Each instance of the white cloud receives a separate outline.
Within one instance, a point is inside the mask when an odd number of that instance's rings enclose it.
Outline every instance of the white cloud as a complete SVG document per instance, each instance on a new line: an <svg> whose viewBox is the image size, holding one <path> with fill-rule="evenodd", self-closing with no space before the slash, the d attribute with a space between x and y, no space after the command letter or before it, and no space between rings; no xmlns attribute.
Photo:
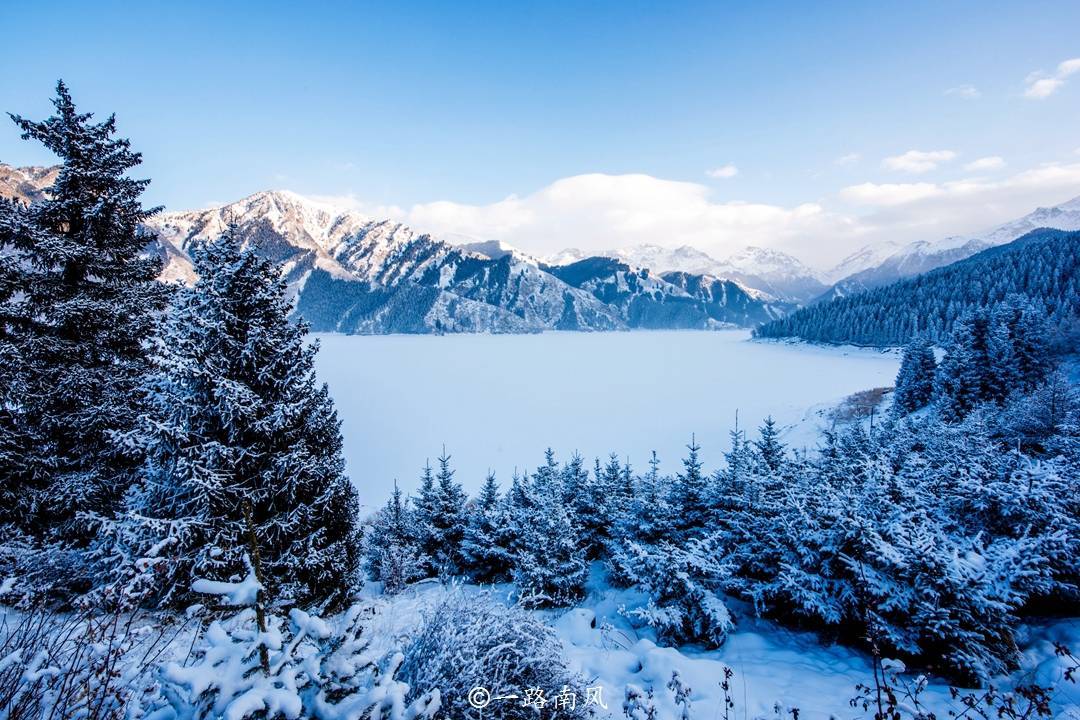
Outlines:
<svg viewBox="0 0 1080 720"><path fill-rule="evenodd" d="M929 182L889 184L864 183L843 188L839 194L842 199L855 204L884 207L908 205L929 199L956 199L978 198L981 202L992 197L995 201L1004 200L1011 208L1019 204L1022 208L1029 200L1027 193L1040 193L1049 191L1064 192L1074 195L1080 193L1080 163L1050 163L1012 175L1001 180L992 180L975 178L939 183ZM1035 204L1047 204L1044 199L1033 199ZM1027 210L1016 210L1018 215L1032 210L1033 206Z"/></svg>
<svg viewBox="0 0 1080 720"><path fill-rule="evenodd" d="M1080 72L1080 58L1073 58L1064 61L1059 64L1057 70L1059 77L1066 77L1075 73Z"/></svg>
<svg viewBox="0 0 1080 720"><path fill-rule="evenodd" d="M1030 212L1036 207L1056 204L1080 195L1080 160L1069 162L1047 164L1001 177L973 177L949 182L871 183L854 184L818 199L789 206L715 197L715 188L699 183L668 180L642 174L614 175L594 173L563 178L526 195L512 195L488 204L469 204L443 200L404 207L368 204L351 195L318 197L320 201L357 210L372 218L390 218L406 222L418 230L450 238L458 236L501 240L541 257L571 246L590 252L645 243L674 247L688 244L722 258L751 244L789 252L814 266L825 267L862 246L882 241L904 242L974 234Z"/></svg>
<svg viewBox="0 0 1080 720"><path fill-rule="evenodd" d="M965 165L964 170L975 172L993 170L1003 168L1006 164L1005 160L999 156L987 156L976 160Z"/></svg>
<svg viewBox="0 0 1080 720"><path fill-rule="evenodd" d="M875 184L865 183L844 188L838 195L839 199L857 206L858 214L854 216L855 236L865 239L862 244L868 244L869 240L888 240L896 242L936 239L957 235L975 235L1031 212L1035 207L1055 205L1080 195L1080 162L1046 164L998 179L972 178L942 183Z"/></svg>
<svg viewBox="0 0 1080 720"><path fill-rule="evenodd" d="M950 150L923 151L915 150L909 150L901 155L888 157L882 161L882 166L890 170L901 171L916 174L924 173L937 168L940 164L950 161L956 157L956 153Z"/></svg>
<svg viewBox="0 0 1080 720"><path fill-rule="evenodd" d="M981 97L981 92L974 86L969 84L965 84L959 86L947 89L944 93L947 96L951 96L958 97L962 99L971 100L977 99Z"/></svg>
<svg viewBox="0 0 1080 720"><path fill-rule="evenodd" d="M712 178L719 179L727 179L735 177L738 173L738 167L730 163L706 171L706 175Z"/></svg>
<svg viewBox="0 0 1080 720"><path fill-rule="evenodd" d="M842 166L855 164L861 159L861 155L858 153L850 153L839 157L834 160L834 164Z"/></svg>
<svg viewBox="0 0 1080 720"><path fill-rule="evenodd" d="M894 183L878 184L868 182L846 187L840 191L840 198L857 205L890 206L900 205L935 195L939 191L938 186L932 183Z"/></svg>
<svg viewBox="0 0 1080 720"><path fill-rule="evenodd" d="M1049 75L1041 71L1037 71L1028 75L1026 82L1025 96L1031 99L1044 99L1056 93L1065 83L1066 78L1080 71L1080 58L1072 58L1059 63L1054 74Z"/></svg>
<svg viewBox="0 0 1080 720"><path fill-rule="evenodd" d="M645 243L676 246L689 244L722 258L748 245L769 246L810 257L814 241L844 236L850 232L849 219L828 213L815 201L788 207L756 202L715 200L710 187L698 183L667 180L641 174L613 175L594 173L563 178L526 196L513 196L482 206L443 201L414 205L403 218L419 230L440 234L500 239L536 255L546 255L571 246L592 252Z"/></svg>
<svg viewBox="0 0 1080 720"><path fill-rule="evenodd" d="M1056 78L1043 78L1031 82L1025 92L1025 96L1032 99L1044 99L1054 93L1064 84L1064 80Z"/></svg>

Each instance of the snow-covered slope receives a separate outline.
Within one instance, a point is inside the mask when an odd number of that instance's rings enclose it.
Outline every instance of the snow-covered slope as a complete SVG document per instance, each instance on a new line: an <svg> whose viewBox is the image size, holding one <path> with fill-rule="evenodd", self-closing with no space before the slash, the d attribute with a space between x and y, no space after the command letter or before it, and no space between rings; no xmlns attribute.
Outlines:
<svg viewBox="0 0 1080 720"><path fill-rule="evenodd" d="M869 289L886 285L897 280L921 274L972 256L990 246L983 240L951 237L937 242L915 241L888 255L879 263L841 279L815 301L821 301L844 297Z"/></svg>
<svg viewBox="0 0 1080 720"><path fill-rule="evenodd" d="M1010 242L1038 228L1049 228L1069 231L1080 230L1080 196L1064 203L1050 207L1041 207L1018 219L1001 225L978 237L990 245L998 245Z"/></svg>
<svg viewBox="0 0 1080 720"><path fill-rule="evenodd" d="M873 245L867 245L852 253L828 270L822 273L823 279L830 283L835 283L843 279L860 272L878 266L890 256L902 248L904 244L894 241L886 241Z"/></svg>
<svg viewBox="0 0 1080 720"><path fill-rule="evenodd" d="M814 297L824 290L826 286L818 274L793 256L776 250L754 247L748 247L725 260L725 264L729 269L723 269L713 274L738 280L749 286L769 293L781 299L802 302Z"/></svg>
<svg viewBox="0 0 1080 720"><path fill-rule="evenodd" d="M1057 206L1040 208L1022 217L973 236L954 236L935 241L916 241L900 247L889 243L865 247L847 258L826 274L834 284L818 301L835 299L926 272L972 256L988 248L1008 243L1038 228L1047 228L1069 231L1080 229L1080 196Z"/></svg>

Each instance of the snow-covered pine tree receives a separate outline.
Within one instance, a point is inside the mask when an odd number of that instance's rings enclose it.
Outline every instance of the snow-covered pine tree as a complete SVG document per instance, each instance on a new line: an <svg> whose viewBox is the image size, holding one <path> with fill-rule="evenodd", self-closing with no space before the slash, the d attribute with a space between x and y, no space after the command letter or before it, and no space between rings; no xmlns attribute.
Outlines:
<svg viewBox="0 0 1080 720"><path fill-rule="evenodd" d="M575 452L562 470L562 482L564 502L580 532L582 547L589 559L595 559L604 552L609 538L612 520L610 505L619 481L620 465L614 454L606 468L602 469L597 458L594 473L590 476L580 455Z"/></svg>
<svg viewBox="0 0 1080 720"><path fill-rule="evenodd" d="M896 379L893 406L897 414L908 414L925 406L932 400L937 366L932 347L929 342L922 338L914 338L904 349L901 363Z"/></svg>
<svg viewBox="0 0 1080 720"><path fill-rule="evenodd" d="M661 478L659 470L660 462L654 450L649 461L649 471L643 476L635 479L632 496L625 510L616 513L608 553L608 564L613 582L624 586L633 584L637 572L636 567L639 554L637 546L653 547L669 536L672 514L668 505L668 493L671 479Z"/></svg>
<svg viewBox="0 0 1080 720"><path fill-rule="evenodd" d="M1013 389L1019 386L1019 380L1016 357L1013 351L1013 344L1008 325L995 313L991 318L988 330L987 341L988 373L990 381L984 389L983 399L1002 404Z"/></svg>
<svg viewBox="0 0 1080 720"><path fill-rule="evenodd" d="M161 602L183 601L193 576L228 577L243 570L242 555L250 543L258 545L269 593L278 600L305 603L344 600L355 578L360 548L357 493L344 473L340 425L326 386L317 385L313 361L319 346L306 341L306 326L289 321L290 305L278 266L260 258L254 248L243 249L231 229L220 238L191 249L199 281L182 292L168 318L156 359L158 371L150 383L152 407L141 429L128 437L148 455L142 482L128 495L128 520L117 527L119 544L130 542L137 557L155 557L163 584L156 599Z"/></svg>
<svg viewBox="0 0 1080 720"><path fill-rule="evenodd" d="M756 451L755 455L762 472L777 474L781 471L785 458L786 448L779 438L779 431L776 426L776 422L771 415L764 420L759 432L759 439L753 443Z"/></svg>
<svg viewBox="0 0 1080 720"><path fill-rule="evenodd" d="M510 546L511 537L506 507L500 494L498 485L493 474L488 474L478 496L467 509L466 522L462 544L462 553L465 570L474 581L479 583L502 582L509 579L513 563L513 551Z"/></svg>
<svg viewBox="0 0 1080 720"><path fill-rule="evenodd" d="M668 522L671 515L666 490L671 483L660 475L660 461L656 452L652 451L649 462L649 470L641 480L630 507L630 512L624 523L632 529L630 535L640 542L652 544L658 542L671 531Z"/></svg>
<svg viewBox="0 0 1080 720"><path fill-rule="evenodd" d="M521 485L519 492L523 493L521 515L514 518L514 525L517 535L513 577L524 602L534 604L563 605L578 599L583 595L587 572L587 565L577 526L564 504L560 478L553 451L549 448L545 454L545 463L534 474L530 482Z"/></svg>
<svg viewBox="0 0 1080 720"><path fill-rule="evenodd" d="M412 535L413 526L407 501L395 480L393 493L383 508L376 514L369 532L365 534L366 566L369 577L383 583L384 592L394 594L403 589L406 585L422 576L415 539Z"/></svg>
<svg viewBox="0 0 1080 720"><path fill-rule="evenodd" d="M467 498L460 484L454 480L454 472L450 466L450 457L444 449L438 459L439 469L436 475L437 485L437 511L432 519L438 545L437 558L440 576L449 576L461 572L463 561L461 550L466 521L465 508Z"/></svg>
<svg viewBox="0 0 1080 720"><path fill-rule="evenodd" d="M505 546L510 553L512 557L516 557L521 548L520 541L522 534L522 527L526 517L531 514L534 502L528 491L528 478L521 475L515 467L511 480L511 485L503 499L502 506L506 524L505 531L506 539Z"/></svg>
<svg viewBox="0 0 1080 720"><path fill-rule="evenodd" d="M673 483L669 500L672 515L671 526L678 540L684 540L690 537L697 536L708 526L712 508L712 499L710 489L710 479L702 470L702 464L699 458L700 445L696 444L696 438L692 437L691 443L687 445L688 455L683 460L683 472L677 474Z"/></svg>
<svg viewBox="0 0 1080 720"><path fill-rule="evenodd" d="M422 470L420 489L412 503L413 535L417 540L421 566L425 577L433 577L438 574L439 566L438 556L440 552L439 535L435 526L435 518L440 509L439 491L429 460Z"/></svg>
<svg viewBox="0 0 1080 720"><path fill-rule="evenodd" d="M1009 340L1012 365L1012 380L1015 387L1025 391L1033 390L1052 370L1049 321L1044 309L1024 296L1014 294L1007 297L1003 303L995 308L992 322L1005 326Z"/></svg>
<svg viewBox="0 0 1080 720"><path fill-rule="evenodd" d="M160 208L145 209L138 199L150 181L130 179L126 173L142 161L126 139L117 138L114 116L93 124L90 114L79 113L66 86L60 81L54 101L55 114L40 123L12 115L24 138L38 141L61 159L59 174L44 199L25 205L16 201L0 201L0 256L5 257L0 289L0 472L11 499L0 508L0 522L38 539L81 548L94 536L94 519L113 515L138 463L115 437L133 427L142 405L141 385L148 368L148 347L170 289L156 280L161 268L160 260L142 255L153 236L141 224Z"/></svg>
<svg viewBox="0 0 1080 720"><path fill-rule="evenodd" d="M937 373L936 393L944 419L953 421L962 419L977 405L988 397L988 388L994 381L991 375L988 347L990 324L988 313L981 308L970 312L957 321L944 357Z"/></svg>
<svg viewBox="0 0 1080 720"><path fill-rule="evenodd" d="M647 606L626 611L626 615L652 627L660 639L676 644L701 643L714 648L720 646L733 626L731 615L718 588L727 571L727 566L712 536L696 537L677 544L664 540L655 546L629 542L622 551L621 566L630 583L638 586L648 593L650 600Z"/></svg>

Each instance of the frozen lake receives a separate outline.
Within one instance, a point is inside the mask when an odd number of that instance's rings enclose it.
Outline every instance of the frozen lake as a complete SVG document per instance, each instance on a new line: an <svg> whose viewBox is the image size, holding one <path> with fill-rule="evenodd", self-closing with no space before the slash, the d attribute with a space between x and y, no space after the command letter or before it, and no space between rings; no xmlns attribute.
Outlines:
<svg viewBox="0 0 1080 720"><path fill-rule="evenodd" d="M396 478L404 491L414 490L426 458L434 462L445 442L459 479L470 492L478 488L489 468L506 487L514 470L532 468L543 461L543 450L550 445L563 460L576 449L589 460L615 452L643 471L651 451L657 450L665 470L675 471L693 432L697 435L707 469L714 469L722 458L738 409L740 427L755 428L769 413L787 428L788 440L801 448L815 437L809 411L863 389L892 385L898 365L897 355L871 350L753 342L748 332L638 331L614 333L547 333L539 335L362 336L318 335L322 347L317 364L320 379L328 383L342 421L348 470L366 509L383 504Z"/></svg>

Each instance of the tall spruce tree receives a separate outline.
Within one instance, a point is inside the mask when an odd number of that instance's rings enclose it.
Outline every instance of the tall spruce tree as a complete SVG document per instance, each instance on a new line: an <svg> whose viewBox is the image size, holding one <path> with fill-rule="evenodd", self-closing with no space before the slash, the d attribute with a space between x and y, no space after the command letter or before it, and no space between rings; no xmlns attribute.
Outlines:
<svg viewBox="0 0 1080 720"><path fill-rule="evenodd" d="M432 519L432 526L436 534L435 539L438 547L436 556L440 575L453 575L461 572L463 563L461 548L466 523L465 508L467 498L460 484L454 480L454 472L450 466L450 457L444 449L438 459L439 469L436 475L437 485L437 497L436 512Z"/></svg>
<svg viewBox="0 0 1080 720"><path fill-rule="evenodd" d="M575 452L562 470L562 484L565 507L570 511L580 531L583 548L590 559L599 558L609 538L612 520L610 507L618 478L619 467L618 460L613 456L606 469L602 470L597 458L595 472L590 476L581 456Z"/></svg>
<svg viewBox="0 0 1080 720"><path fill-rule="evenodd" d="M466 571L474 581L482 583L505 581L509 579L513 561L513 552L510 545L509 519L494 475L488 474L479 494L467 509L467 521L462 542L462 554Z"/></svg>
<svg viewBox="0 0 1080 720"><path fill-rule="evenodd" d="M779 431L776 426L776 422L771 415L764 420L759 432L759 439L753 442L761 472L775 474L780 471L785 458L786 448L779 438Z"/></svg>
<svg viewBox="0 0 1080 720"><path fill-rule="evenodd" d="M989 313L981 308L968 313L956 323L947 350L937 374L936 394L939 400L943 417L953 421L962 419L977 405L990 395L989 388L994 381L991 375L991 364L988 352L989 348L990 322Z"/></svg>
<svg viewBox="0 0 1080 720"><path fill-rule="evenodd" d="M1010 376L1016 389L1030 391L1039 385L1053 369L1050 344L1050 326L1045 309L1022 295L1012 294L994 310L993 321L1005 328L1010 344L1009 353L1012 364Z"/></svg>
<svg viewBox="0 0 1080 720"><path fill-rule="evenodd" d="M673 514L670 524L680 540L700 534L707 526L711 512L710 479L702 472L702 464L699 458L700 446L696 441L696 437L692 437L691 443L687 445L688 452L687 457L683 459L683 472L677 474L671 489L670 510Z"/></svg>
<svg viewBox="0 0 1080 720"><path fill-rule="evenodd" d="M513 576L524 601L542 605L564 605L583 596L588 569L579 529L572 514L565 505L560 475L553 451L549 448L545 453L545 463L539 467L530 480L521 482L511 490L516 507L513 525L515 533L515 555Z"/></svg>
<svg viewBox="0 0 1080 720"><path fill-rule="evenodd" d="M413 507L412 515L414 523L413 534L417 541L421 564L425 577L433 577L438 574L438 556L440 551L438 533L435 527L435 517L438 513L440 504L439 491L429 460L422 470L420 490L412 503Z"/></svg>
<svg viewBox="0 0 1080 720"><path fill-rule="evenodd" d="M0 520L9 530L51 545L60 543L74 549L78 557L96 531L99 520L114 515L138 461L116 437L132 428L142 407L141 385L148 368L148 345L168 298L168 287L156 281L161 262L142 253L153 237L141 224L160 208L144 209L139 198L150 181L130 179L126 173L142 161L126 139L117 138L114 116L93 124L91 114L79 113L65 84L57 84L54 115L39 123L12 114L25 139L38 141L60 158L60 170L44 199L25 205L16 201L0 201L0 348L0 472L6 492ZM71 567L77 575L90 569L78 562ZM79 584L87 580L69 576L67 581Z"/></svg>
<svg viewBox="0 0 1080 720"><path fill-rule="evenodd" d="M922 338L915 338L904 349L901 363L895 383L894 408L898 414L908 414L925 406L932 400L937 366L932 347L928 341Z"/></svg>
<svg viewBox="0 0 1080 720"><path fill-rule="evenodd" d="M395 481L393 493L383 508L377 513L365 538L367 572L371 579L383 582L383 591L390 595L399 592L410 582L420 578L421 572L408 502Z"/></svg>
<svg viewBox="0 0 1080 720"><path fill-rule="evenodd" d="M143 483L128 497L130 520L121 527L120 536L131 538L139 556L155 557L165 582L157 597L162 603L182 600L193 576L224 577L241 572L252 542L261 556L263 580L275 600L308 603L342 600L353 582L360 554L357 493L345 475L340 425L326 386L317 384L314 367L318 344L306 342L306 326L289 321L291 308L278 265L260 259L254 248L242 249L231 228L223 237L191 250L199 281L181 294L168 319L152 383L152 411L140 431L131 434L132 441L143 446L148 457Z"/></svg>

